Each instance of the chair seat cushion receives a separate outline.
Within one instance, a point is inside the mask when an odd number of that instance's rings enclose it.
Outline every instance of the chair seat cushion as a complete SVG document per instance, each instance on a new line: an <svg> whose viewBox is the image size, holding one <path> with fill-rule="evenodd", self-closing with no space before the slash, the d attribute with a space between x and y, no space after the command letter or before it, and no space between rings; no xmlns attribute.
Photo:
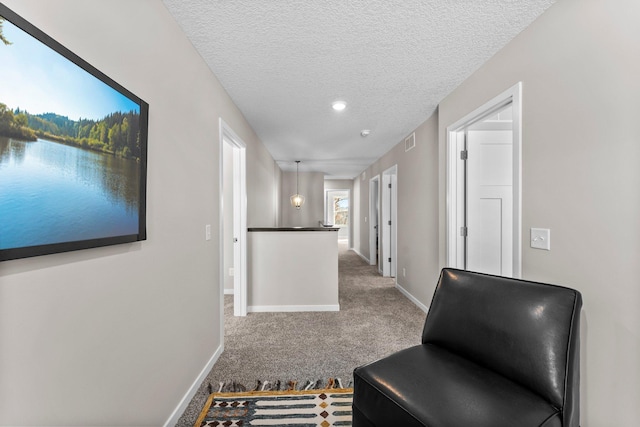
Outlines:
<svg viewBox="0 0 640 427"><path fill-rule="evenodd" d="M553 427L562 425L559 411L539 396L525 388L496 373L432 344L427 344L408 348L371 364L358 368L354 372L354 413L358 413L377 425L390 425L440 427Z"/></svg>

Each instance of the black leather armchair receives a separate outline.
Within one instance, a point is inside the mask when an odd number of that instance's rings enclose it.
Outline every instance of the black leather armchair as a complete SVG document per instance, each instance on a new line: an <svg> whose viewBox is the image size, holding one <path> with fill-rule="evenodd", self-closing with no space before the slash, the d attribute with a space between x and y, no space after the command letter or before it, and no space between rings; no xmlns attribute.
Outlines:
<svg viewBox="0 0 640 427"><path fill-rule="evenodd" d="M579 427L579 321L582 302L580 293L569 288L445 268L441 274L424 327L421 344L401 351L379 361L354 369L353 427L387 426L470 427Z"/></svg>

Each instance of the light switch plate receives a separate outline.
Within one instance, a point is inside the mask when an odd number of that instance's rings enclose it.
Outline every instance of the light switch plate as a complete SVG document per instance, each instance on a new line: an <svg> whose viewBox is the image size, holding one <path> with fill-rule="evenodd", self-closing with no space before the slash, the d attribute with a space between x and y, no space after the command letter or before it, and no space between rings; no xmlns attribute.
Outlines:
<svg viewBox="0 0 640 427"><path fill-rule="evenodd" d="M550 229L535 228L531 228L531 239L530 246L537 249L550 250Z"/></svg>

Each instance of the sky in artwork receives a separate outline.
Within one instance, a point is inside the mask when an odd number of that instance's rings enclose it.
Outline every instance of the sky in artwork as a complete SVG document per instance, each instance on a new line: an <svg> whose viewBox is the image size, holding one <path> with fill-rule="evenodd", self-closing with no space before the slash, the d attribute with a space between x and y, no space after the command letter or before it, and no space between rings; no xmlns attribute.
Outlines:
<svg viewBox="0 0 640 427"><path fill-rule="evenodd" d="M84 119L99 120L114 112L139 112L139 105L129 99L19 28L5 20L3 24L3 33L5 38L10 41L11 46L0 42L0 103L5 104L11 109L19 108L32 114L55 113L73 120Z"/></svg>

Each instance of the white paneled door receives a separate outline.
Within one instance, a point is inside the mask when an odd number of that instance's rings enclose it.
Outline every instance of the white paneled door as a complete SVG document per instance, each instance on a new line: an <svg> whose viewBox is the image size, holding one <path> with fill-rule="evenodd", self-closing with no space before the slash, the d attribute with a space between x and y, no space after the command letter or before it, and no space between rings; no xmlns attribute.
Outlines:
<svg viewBox="0 0 640 427"><path fill-rule="evenodd" d="M397 251L396 247L397 243L397 165L395 165L384 171L382 175L381 208L381 223L380 230L382 234L382 250L381 256L382 274L386 277L396 277L397 259Z"/></svg>
<svg viewBox="0 0 640 427"><path fill-rule="evenodd" d="M467 201L467 243L466 266L468 270L506 276L512 276L513 191L512 168L512 130L468 130L467 135L467 157L466 161L467 179L466 197Z"/></svg>

